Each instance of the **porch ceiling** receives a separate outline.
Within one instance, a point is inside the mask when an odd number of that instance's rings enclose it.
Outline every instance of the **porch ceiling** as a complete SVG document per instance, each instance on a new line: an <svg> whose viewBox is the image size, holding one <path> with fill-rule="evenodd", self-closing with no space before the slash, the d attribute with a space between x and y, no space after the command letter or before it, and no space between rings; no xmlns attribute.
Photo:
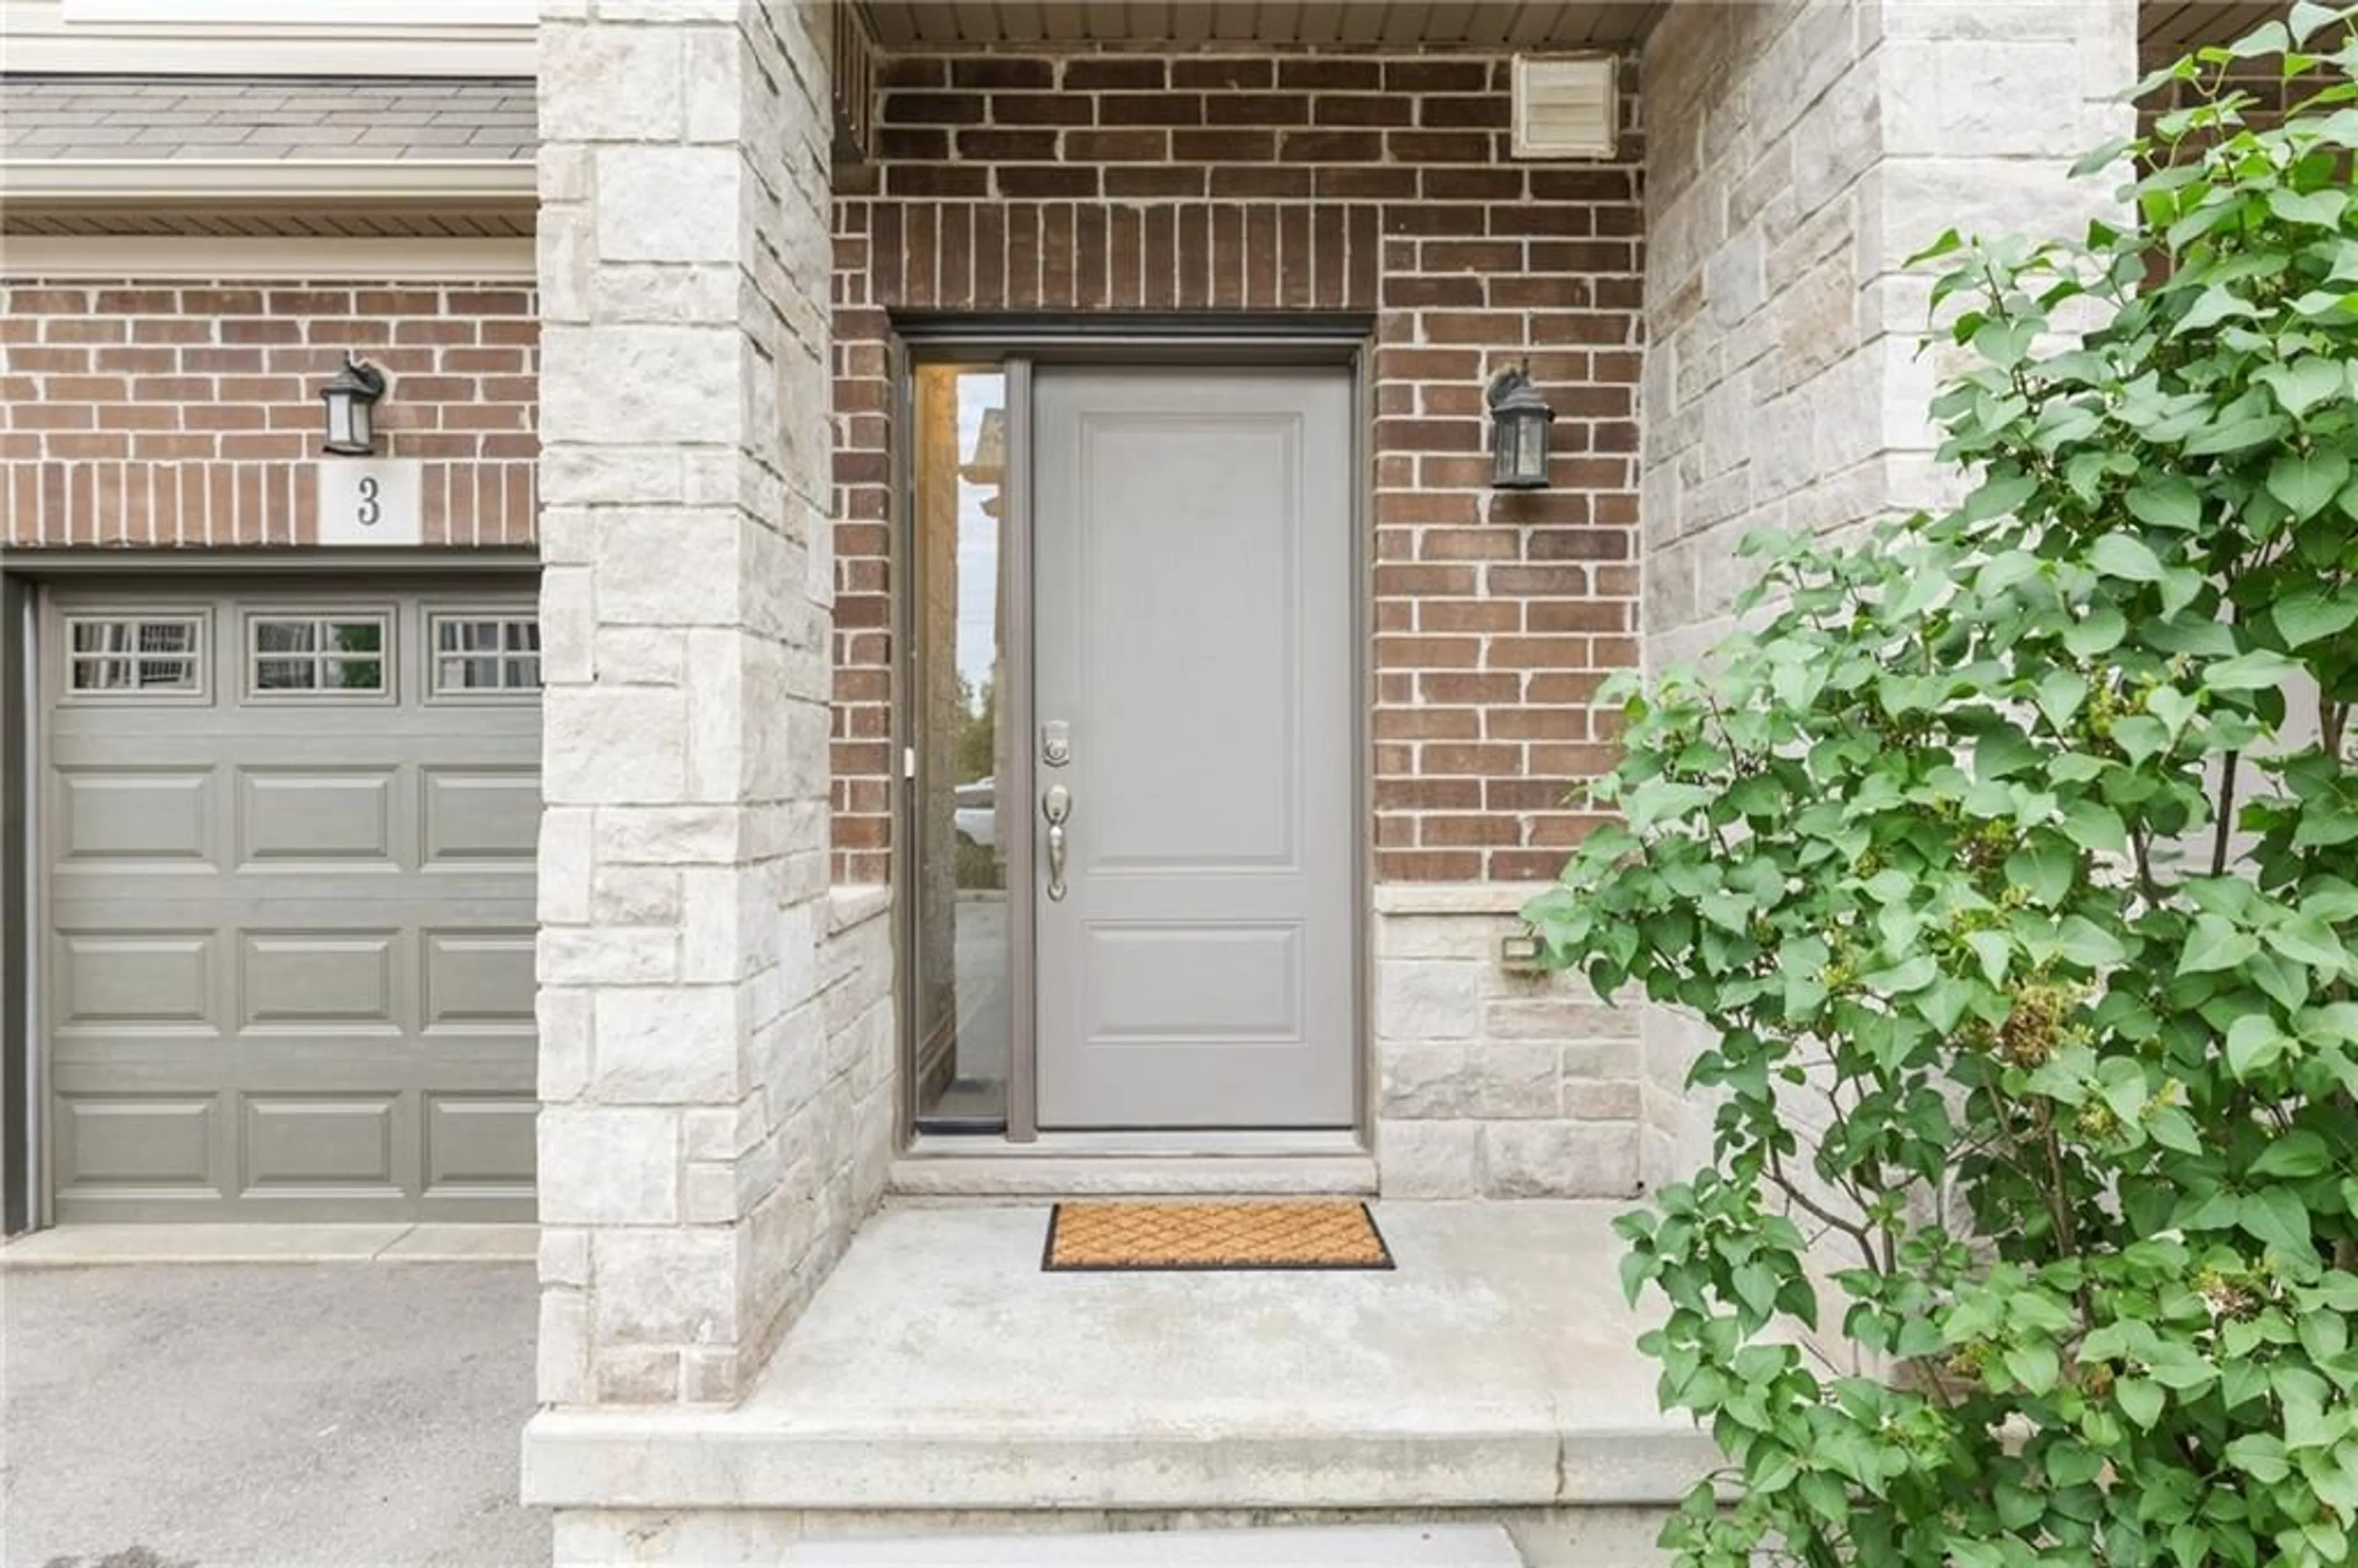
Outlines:
<svg viewBox="0 0 2358 1568"><path fill-rule="evenodd" d="M1386 48L1440 46L1587 48L1626 45L1644 37L1666 0L867 0L878 43L887 50L999 45L1178 42L1246 43Z"/></svg>

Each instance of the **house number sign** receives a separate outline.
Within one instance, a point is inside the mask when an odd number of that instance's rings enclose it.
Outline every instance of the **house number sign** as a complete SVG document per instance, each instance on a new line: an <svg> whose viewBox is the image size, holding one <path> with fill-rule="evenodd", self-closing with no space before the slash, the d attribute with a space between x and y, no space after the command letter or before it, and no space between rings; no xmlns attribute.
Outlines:
<svg viewBox="0 0 2358 1568"><path fill-rule="evenodd" d="M423 543L421 462L416 460L330 459L317 463L318 543L322 546L416 546Z"/></svg>

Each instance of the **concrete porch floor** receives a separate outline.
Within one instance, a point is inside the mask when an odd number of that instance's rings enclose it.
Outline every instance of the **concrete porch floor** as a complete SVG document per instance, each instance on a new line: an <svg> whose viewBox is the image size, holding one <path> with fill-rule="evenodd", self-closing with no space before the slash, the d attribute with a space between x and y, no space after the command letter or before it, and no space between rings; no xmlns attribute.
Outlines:
<svg viewBox="0 0 2358 1568"><path fill-rule="evenodd" d="M1630 1347L1643 1324L1618 1298L1612 1203L1386 1204L1374 1210L1399 1265L1393 1272L1043 1273L1047 1206L890 1208L870 1220L745 1401L734 1409L543 1411L525 1434L525 1498L560 1509L687 1515L736 1509L860 1517L1021 1513L1357 1512L1655 1508L1674 1500L1715 1461L1706 1436L1655 1410L1652 1368Z"/></svg>

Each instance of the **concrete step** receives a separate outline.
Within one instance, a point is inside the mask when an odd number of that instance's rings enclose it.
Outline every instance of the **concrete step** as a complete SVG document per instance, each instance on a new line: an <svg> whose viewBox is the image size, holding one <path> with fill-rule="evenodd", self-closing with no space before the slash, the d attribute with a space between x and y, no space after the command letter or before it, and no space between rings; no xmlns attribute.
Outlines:
<svg viewBox="0 0 2358 1568"><path fill-rule="evenodd" d="M1502 1527L1432 1525L1138 1531L1079 1535L1034 1534L800 1543L787 1549L784 1568L1524 1568L1524 1561Z"/></svg>

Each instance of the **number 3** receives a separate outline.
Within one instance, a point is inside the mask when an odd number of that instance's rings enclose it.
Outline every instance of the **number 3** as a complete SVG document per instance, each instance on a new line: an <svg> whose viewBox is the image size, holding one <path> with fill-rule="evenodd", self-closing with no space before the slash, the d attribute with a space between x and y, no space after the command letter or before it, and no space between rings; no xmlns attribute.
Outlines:
<svg viewBox="0 0 2358 1568"><path fill-rule="evenodd" d="M359 503L355 519L362 527L372 527L381 520L380 481L375 476L366 476L358 481Z"/></svg>

